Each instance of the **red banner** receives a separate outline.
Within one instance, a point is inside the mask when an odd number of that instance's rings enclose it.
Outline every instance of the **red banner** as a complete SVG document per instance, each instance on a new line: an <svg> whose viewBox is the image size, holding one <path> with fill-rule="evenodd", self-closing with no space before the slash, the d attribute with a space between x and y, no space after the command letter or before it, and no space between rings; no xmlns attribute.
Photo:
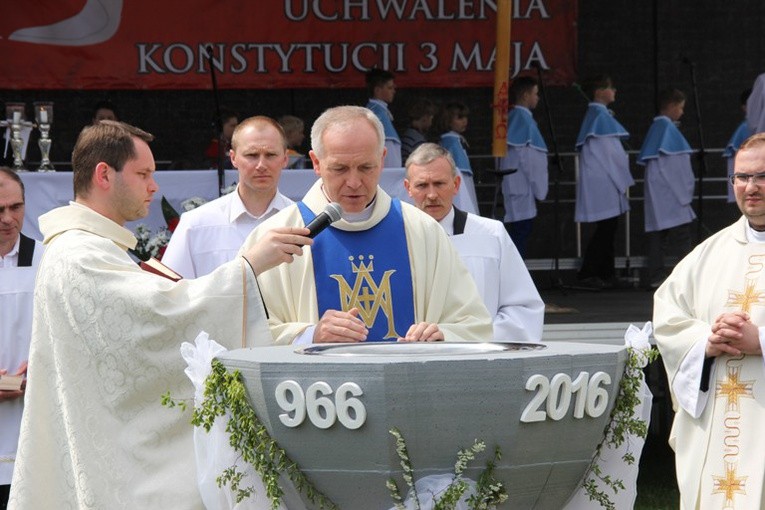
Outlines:
<svg viewBox="0 0 765 510"><path fill-rule="evenodd" d="M306 88L363 86L362 72L374 66L393 71L400 87L487 87L492 85L496 26L496 0L187 0L181 1L140 0L39 0L0 3L0 89L208 89L211 60L220 88ZM513 76L537 63L549 70L550 84L568 84L575 79L577 2L564 0L514 0L511 54Z"/></svg>

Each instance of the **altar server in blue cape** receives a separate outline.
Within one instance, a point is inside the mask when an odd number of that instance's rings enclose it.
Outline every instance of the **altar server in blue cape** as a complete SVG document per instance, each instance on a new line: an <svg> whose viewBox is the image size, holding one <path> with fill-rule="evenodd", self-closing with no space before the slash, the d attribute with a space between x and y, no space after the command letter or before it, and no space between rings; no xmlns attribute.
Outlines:
<svg viewBox="0 0 765 510"><path fill-rule="evenodd" d="M462 181L468 192L474 211L479 211L471 164L467 152L469 145L464 135L468 125L469 108L465 104L457 102L451 102L443 106L438 115L437 128L440 133L439 144L450 152L462 176Z"/></svg>
<svg viewBox="0 0 765 510"><path fill-rule="evenodd" d="M376 116L364 107L342 106L326 110L313 124L311 135L312 149L309 154L319 178L300 203L287 207L257 227L247 243L257 240L278 225L306 225L325 210L330 201L338 203L343 209L342 218L317 235L291 270L270 270L260 274L258 278L268 313L271 332L277 344L391 340L416 341L487 341L492 339L492 321L470 275L441 227L435 220L412 205L392 198L378 185L385 153L383 128Z"/></svg>
<svg viewBox="0 0 765 510"><path fill-rule="evenodd" d="M635 183L629 171L628 157L620 141L629 137L629 133L612 115L607 106L615 101L616 91L609 76L600 75L585 83L584 90L592 100L587 109L576 143L576 149L579 153L579 178L577 184L575 218L577 222L596 222L596 228L586 248L578 275L579 285L596 290L612 285L615 280L614 260L615 256L615 240L619 217L630 209L626 192Z"/></svg>
<svg viewBox="0 0 765 510"><path fill-rule="evenodd" d="M672 252L680 258L684 257L691 249L691 239L690 224L696 217L692 207L695 179L690 161L691 147L675 125L683 115L685 103L685 95L677 89L668 89L659 94L659 114L654 120L646 136L638 158L638 164L645 166L645 230L649 235L648 259L650 287L658 287L664 278L664 256Z"/></svg>
<svg viewBox="0 0 765 510"><path fill-rule="evenodd" d="M749 126L746 119L747 111L747 101L751 93L752 89L747 89L740 95L740 100L741 108L745 116L745 120L741 122L734 132L725 148L723 155L726 161L728 180L730 181L734 172L734 163L735 155L743 141L754 133ZM728 197L727 201L730 203L735 203L735 196L733 187L728 185Z"/></svg>
<svg viewBox="0 0 765 510"><path fill-rule="evenodd" d="M386 153L384 164L384 168L403 168L401 153L401 141L393 123L393 116L388 107L393 101L396 93L395 77L390 71L374 68L366 73L366 83L368 91L370 97L366 106L377 116L384 128Z"/></svg>
<svg viewBox="0 0 765 510"><path fill-rule="evenodd" d="M404 132L401 137L402 144L401 149L402 161L406 161L408 157L418 146L427 142L427 136L432 124L436 112L436 108L433 102L425 98L419 98L411 104L408 110L409 126Z"/></svg>
<svg viewBox="0 0 765 510"><path fill-rule="evenodd" d="M537 81L531 77L519 77L514 80L509 92L514 103L508 114L507 154L500 162L500 169L518 169L515 173L504 176L502 184L505 214L504 222L509 224L509 235L522 257L526 256L527 241L532 229L533 218L537 215L536 201L545 199L548 192L548 170L547 147L531 112L537 106L539 99Z"/></svg>

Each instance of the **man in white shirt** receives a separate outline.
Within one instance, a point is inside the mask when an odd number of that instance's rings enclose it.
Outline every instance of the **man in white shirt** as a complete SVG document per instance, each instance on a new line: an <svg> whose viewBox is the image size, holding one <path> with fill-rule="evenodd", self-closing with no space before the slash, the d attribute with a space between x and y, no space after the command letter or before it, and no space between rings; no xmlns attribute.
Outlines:
<svg viewBox="0 0 765 510"><path fill-rule="evenodd" d="M287 140L282 127L273 119L263 116L254 116L239 123L233 134L230 155L233 166L238 169L239 183L235 191L183 214L161 261L186 278L194 278L208 274L224 263L234 259L248 234L262 222L293 202L278 191L278 184L282 169L288 165Z"/></svg>
<svg viewBox="0 0 765 510"><path fill-rule="evenodd" d="M404 184L415 205L438 221L448 235L474 279L483 300L493 320L494 340L503 342L522 341L537 341L541 339L544 314L544 304L518 251L515 247L501 222L461 211L453 206L453 200L457 193L461 182L460 174L448 150L436 144L428 143L419 146L406 161L406 176Z"/></svg>
<svg viewBox="0 0 765 510"><path fill-rule="evenodd" d="M36 269L43 252L42 244L21 234L24 217L24 186L18 175L8 167L0 167L0 375L26 376L32 320L33 294ZM8 499L23 409L24 388L18 389L0 390L0 509L5 509Z"/></svg>

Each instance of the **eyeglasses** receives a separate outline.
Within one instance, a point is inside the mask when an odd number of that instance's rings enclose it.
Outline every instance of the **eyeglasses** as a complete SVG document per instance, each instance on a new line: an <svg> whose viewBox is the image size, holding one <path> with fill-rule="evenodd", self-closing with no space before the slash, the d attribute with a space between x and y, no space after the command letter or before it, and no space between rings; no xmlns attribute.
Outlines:
<svg viewBox="0 0 765 510"><path fill-rule="evenodd" d="M746 186L750 181L757 185L761 184L765 182L765 173L752 174L736 173L729 177L729 180L732 185Z"/></svg>

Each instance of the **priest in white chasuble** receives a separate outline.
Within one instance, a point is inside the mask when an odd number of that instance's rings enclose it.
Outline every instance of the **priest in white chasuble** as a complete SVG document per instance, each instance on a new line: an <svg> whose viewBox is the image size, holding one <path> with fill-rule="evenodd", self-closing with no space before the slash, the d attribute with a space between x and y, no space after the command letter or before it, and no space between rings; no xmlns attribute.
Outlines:
<svg viewBox="0 0 765 510"><path fill-rule="evenodd" d="M678 264L672 274L656 292L654 302L654 334L668 373L676 414L669 442L676 453L677 476L681 494L681 508L764 509L765 451L765 371L762 354L765 343L765 134L757 134L742 144L735 158L735 170L732 182L737 203L743 215L740 220L704 241Z"/></svg>
<svg viewBox="0 0 765 510"><path fill-rule="evenodd" d="M122 225L145 216L157 186L153 176L155 165L149 145L152 135L126 124L105 121L82 130L72 154L75 202L41 216L40 225L47 246L37 277L26 399L9 509L33 509L204 508L197 488L191 415L162 407L161 396L168 391L176 398L193 395L179 351L182 342L191 340L202 330L228 348L272 344L254 275L303 252L301 246L311 244L307 229L282 229L268 234L262 243L202 279L176 281L140 269L126 251L136 246L136 238Z"/></svg>
<svg viewBox="0 0 765 510"><path fill-rule="evenodd" d="M307 254L286 267L277 267L259 276L273 337L279 344L392 340L415 341L487 341L492 339L491 319L468 272L438 223L411 205L394 200L378 186L385 154L383 129L378 119L366 108L344 106L326 110L314 123L311 134L312 148L310 155L319 178L300 203L284 209L258 227L244 248L278 225L304 226L320 214L330 202L337 202L343 209L342 218L317 235Z"/></svg>

